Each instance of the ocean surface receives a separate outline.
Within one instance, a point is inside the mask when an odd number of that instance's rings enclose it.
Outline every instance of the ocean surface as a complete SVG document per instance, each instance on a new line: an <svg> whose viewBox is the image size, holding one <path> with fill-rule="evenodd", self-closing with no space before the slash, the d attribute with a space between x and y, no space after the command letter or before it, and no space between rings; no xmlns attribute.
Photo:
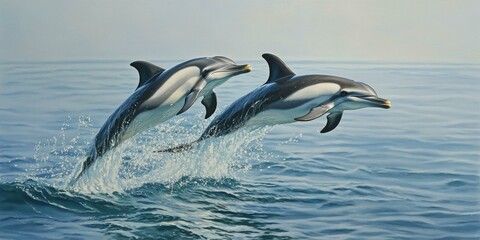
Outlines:
<svg viewBox="0 0 480 240"><path fill-rule="evenodd" d="M198 101L189 111L130 140L106 156L96 171L73 187L68 184L72 173L84 159L85 152L97 131L107 118L135 89L138 77L136 71L129 66L130 60L66 62L0 62L0 239L424 239L480 239L480 66L468 64L361 63L296 61L284 60L296 74L326 74L340 76L367 83L377 90L380 97L392 100L392 109L369 108L345 112L342 121L336 129L326 134L319 133L326 123L325 117L309 122L301 122L240 132L210 140L186 153L152 153L158 149L195 140L213 118L205 120L203 107ZM268 76L266 63L262 61L237 61L253 64L253 72L235 77L216 89L219 105L216 115L236 99L264 83ZM180 61L151 61L167 69Z"/></svg>

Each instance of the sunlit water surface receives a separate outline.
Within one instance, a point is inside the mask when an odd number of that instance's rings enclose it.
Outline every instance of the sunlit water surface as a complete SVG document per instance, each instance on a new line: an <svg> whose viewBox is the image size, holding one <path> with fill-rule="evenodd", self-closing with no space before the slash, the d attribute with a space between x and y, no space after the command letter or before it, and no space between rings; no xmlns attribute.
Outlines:
<svg viewBox="0 0 480 240"><path fill-rule="evenodd" d="M157 149L196 140L211 120L203 120L204 108L198 102L189 111L130 140L104 157L89 175L73 187L68 185L72 173L84 159L84 154L96 132L106 119L134 90L137 84L137 74L127 61L107 61L34 63L33 62L0 63L0 238L17 239L105 238L110 239L144 238L163 239L470 239L480 238L480 65L363 63L291 62L286 60L297 74L319 73L341 76L367 83L375 88L380 96L392 101L392 109L364 109L346 112L338 128L327 134L319 134L325 123L325 118L252 131L248 130L208 141L186 153L152 153ZM261 61L249 61L255 67L253 72L233 78L216 90L219 102L218 113L236 99L262 84L267 78L267 65ZM163 67L172 67L176 61L153 61Z"/></svg>

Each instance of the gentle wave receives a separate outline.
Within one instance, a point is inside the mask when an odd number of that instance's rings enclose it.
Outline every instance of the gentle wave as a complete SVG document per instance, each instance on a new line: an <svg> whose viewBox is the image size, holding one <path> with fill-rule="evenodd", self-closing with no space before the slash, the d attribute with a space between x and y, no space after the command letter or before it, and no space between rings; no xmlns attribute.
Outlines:
<svg viewBox="0 0 480 240"><path fill-rule="evenodd" d="M194 105L191 110L127 142L100 162L88 178L73 186L67 184L84 158L85 153L97 131L107 117L136 87L138 75L128 65L128 61L107 62L45 63L1 63L0 129L0 231L6 239L70 238L236 239L478 239L480 226L479 196L480 186L479 161L480 155L478 98L480 69L477 65L393 64L373 64L310 62L292 62L291 67L301 75L316 72L343 76L371 84L381 95L392 101L393 106L390 110L364 109L345 113L339 126L332 133L320 134L326 119L278 126L253 131L249 130L204 142L187 153L157 154L154 150L196 140L210 120L203 120L204 110L200 104ZM265 62L255 62L255 70L247 76L233 78L217 90L220 109L265 82L268 74ZM172 61L159 61L161 66L173 66Z"/></svg>

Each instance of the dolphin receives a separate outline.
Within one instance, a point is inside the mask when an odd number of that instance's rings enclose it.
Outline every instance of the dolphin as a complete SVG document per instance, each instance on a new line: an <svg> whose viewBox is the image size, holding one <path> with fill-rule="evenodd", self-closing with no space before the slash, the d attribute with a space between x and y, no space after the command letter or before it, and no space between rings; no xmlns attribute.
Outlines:
<svg viewBox="0 0 480 240"><path fill-rule="evenodd" d="M193 59L179 64L167 70L145 61L136 61L129 64L137 69L139 74L139 82L136 91L124 101L112 114L103 125L96 136L87 154L87 159L83 162L81 170L75 181L79 179L94 162L108 151L114 148L127 139L143 131L153 127L189 109L196 100L203 97L202 102L206 109L205 119L209 117L215 112L217 104L216 94L213 89L234 76L245 73L250 72L252 68L249 64L239 65L229 58L220 56Z"/></svg>
<svg viewBox="0 0 480 240"><path fill-rule="evenodd" d="M245 126L251 126L255 127L289 123L299 121L310 121L327 114L327 123L320 133L328 133L337 127L345 110L353 110L367 107L390 108L392 104L388 100L380 98L372 87L364 83L336 76L322 75L297 75L279 58L272 54L266 53L261 56L267 61L269 68L269 77L266 83L237 100L228 107L212 121L197 141L158 151L156 152L177 152L187 150L200 141L213 137L217 137L231 133Z"/></svg>

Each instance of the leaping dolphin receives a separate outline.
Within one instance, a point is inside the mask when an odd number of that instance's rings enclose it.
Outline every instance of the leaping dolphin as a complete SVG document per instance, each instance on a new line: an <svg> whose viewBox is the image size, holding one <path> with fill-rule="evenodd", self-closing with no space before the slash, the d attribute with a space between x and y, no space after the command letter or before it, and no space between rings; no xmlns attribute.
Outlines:
<svg viewBox="0 0 480 240"><path fill-rule="evenodd" d="M141 132L184 112L192 106L197 99L203 97L202 103L206 109L206 119L214 113L217 103L216 95L213 89L234 76L248 72L252 69L250 65L238 65L230 59L220 56L192 59L177 65L167 70L150 63L142 61L137 61L130 64L139 71L139 83L135 92L122 103L105 122L96 136L92 145L87 155L87 159L83 162L81 171L75 180L79 179L92 164L97 159L127 139Z"/></svg>
<svg viewBox="0 0 480 240"><path fill-rule="evenodd" d="M342 117L344 110L353 110L368 107L391 108L390 101L378 97L374 89L367 84L340 77L324 75L308 75L298 76L277 56L268 53L262 55L269 65L269 78L265 84L235 101L213 120L197 141L158 151L159 152L176 152L189 149L193 144L211 137L217 137L231 133L244 126L262 126L289 123L297 121L310 121L327 114L327 123L320 133L328 133L337 127Z"/></svg>

